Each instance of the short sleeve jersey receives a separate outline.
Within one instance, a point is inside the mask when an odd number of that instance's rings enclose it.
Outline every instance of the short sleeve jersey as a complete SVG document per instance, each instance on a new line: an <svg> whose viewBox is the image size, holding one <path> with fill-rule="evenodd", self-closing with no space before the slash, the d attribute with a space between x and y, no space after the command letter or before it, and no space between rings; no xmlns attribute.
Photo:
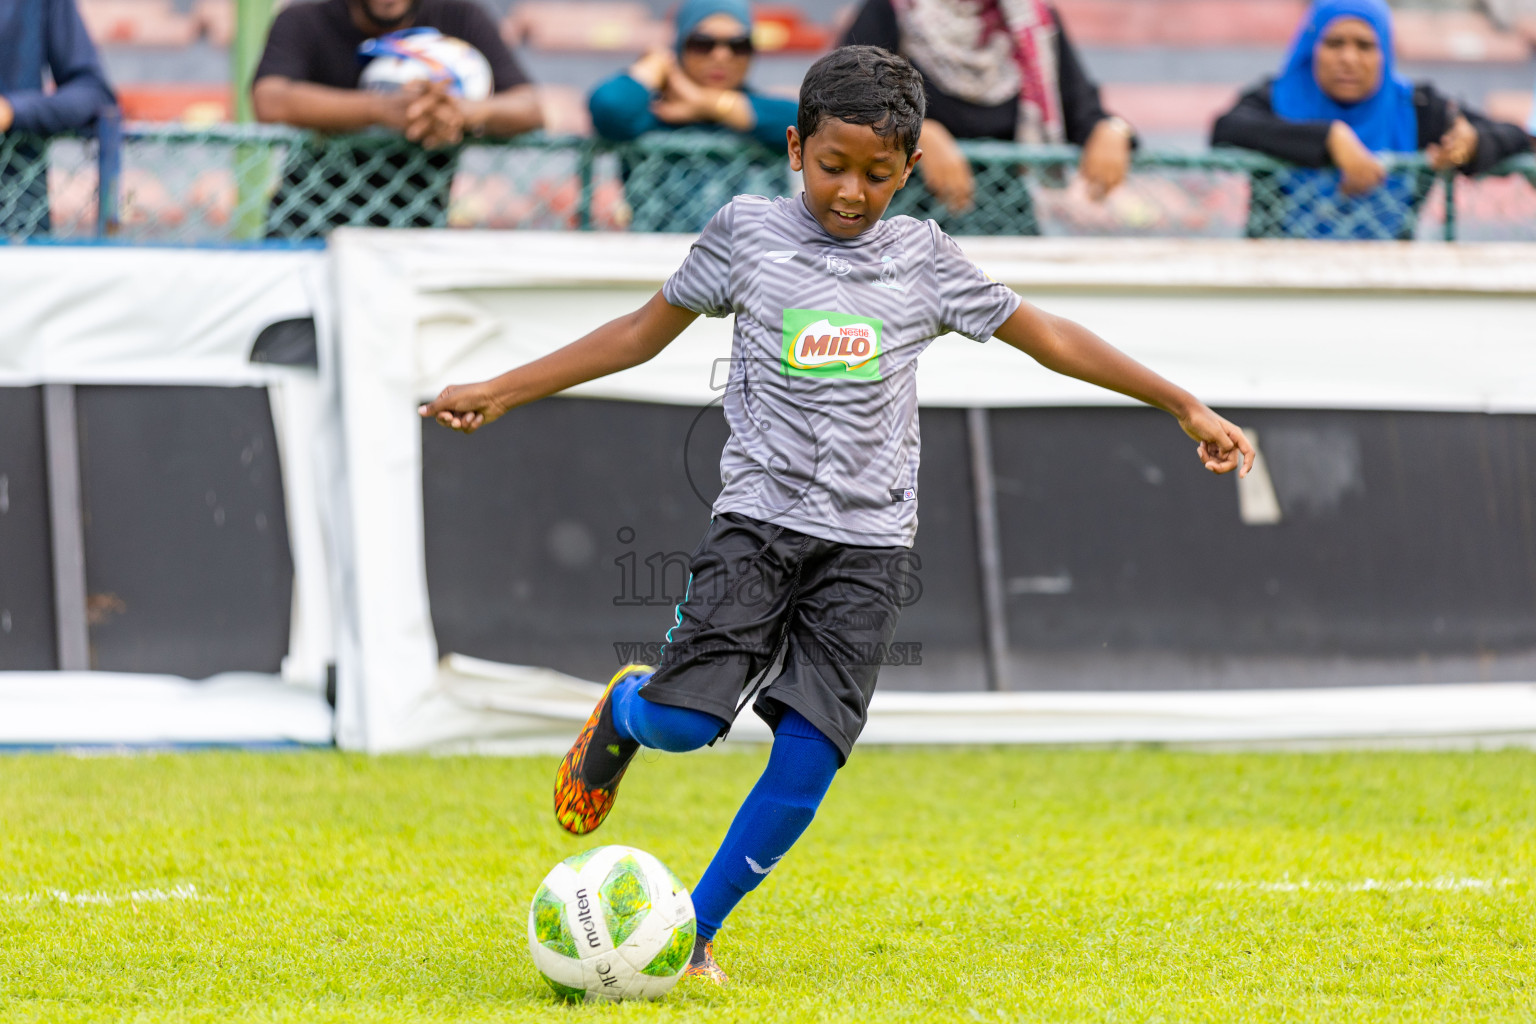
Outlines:
<svg viewBox="0 0 1536 1024"><path fill-rule="evenodd" d="M773 199L740 195L716 214L662 291L667 302L711 317L735 316L732 357L723 403L730 434L721 458L722 490L713 507L717 513L735 512L824 539L859 546L912 546L916 532L920 441L916 381L917 357L935 337L953 331L983 342L1020 304L1018 296L980 271L935 223L902 216L886 219L854 239L827 234L798 197Z"/></svg>

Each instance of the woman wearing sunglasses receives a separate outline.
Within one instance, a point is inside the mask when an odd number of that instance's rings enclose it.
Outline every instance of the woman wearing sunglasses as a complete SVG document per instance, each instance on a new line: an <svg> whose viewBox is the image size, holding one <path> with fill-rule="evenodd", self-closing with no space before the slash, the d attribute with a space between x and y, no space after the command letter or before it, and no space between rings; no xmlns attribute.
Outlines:
<svg viewBox="0 0 1536 1024"><path fill-rule="evenodd" d="M686 129L733 133L750 138L780 154L786 153L786 129L796 121L797 101L758 94L745 84L753 54L750 10L745 0L685 0L677 10L675 51L655 50L597 87L588 100L594 127L601 138L628 142L650 132ZM721 173L736 160L721 156L666 151L626 158L623 170L634 230L697 232L734 193L783 191L779 164Z"/></svg>

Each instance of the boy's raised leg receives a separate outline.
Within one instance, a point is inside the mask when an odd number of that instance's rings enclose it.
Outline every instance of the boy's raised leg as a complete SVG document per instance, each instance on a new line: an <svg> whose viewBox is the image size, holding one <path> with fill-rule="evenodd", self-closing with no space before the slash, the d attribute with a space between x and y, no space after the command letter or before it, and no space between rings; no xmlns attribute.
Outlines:
<svg viewBox="0 0 1536 1024"><path fill-rule="evenodd" d="M637 741L625 738L619 731L614 720L615 689L632 678L642 681L655 671L650 666L631 664L620 669L609 682L582 730L558 767L554 793L555 815L561 826L573 834L584 835L600 826L614 804L618 785L640 745Z"/></svg>
<svg viewBox="0 0 1536 1024"><path fill-rule="evenodd" d="M632 664L620 669L603 693L583 729L557 771L554 799L556 818L571 833L583 836L600 826L615 802L617 787L637 751L643 746L676 753L700 748L719 736L728 723L706 712L653 703L639 693L656 670L649 666Z"/></svg>

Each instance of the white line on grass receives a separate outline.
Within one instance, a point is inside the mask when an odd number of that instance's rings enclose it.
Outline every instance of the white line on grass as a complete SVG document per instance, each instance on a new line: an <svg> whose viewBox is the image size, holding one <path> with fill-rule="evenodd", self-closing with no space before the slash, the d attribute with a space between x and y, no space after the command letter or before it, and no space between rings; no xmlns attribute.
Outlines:
<svg viewBox="0 0 1536 1024"><path fill-rule="evenodd" d="M0 903L21 904L54 903L69 905L112 905L122 903L137 903L179 901L206 901L212 899L198 892L193 884L184 884L169 890L157 889L147 889L133 890L125 894L93 893L70 893L62 890L50 889L40 893L12 894L0 893Z"/></svg>
<svg viewBox="0 0 1536 1024"><path fill-rule="evenodd" d="M1415 879L1392 880L1368 878L1356 881L1322 880L1318 881L1306 880L1293 881L1288 879L1276 882L1240 881L1217 883L1216 888L1224 890L1251 890L1265 892L1323 892L1327 893L1376 891L1391 892L1414 890L1447 891L1489 891L1515 884L1514 880L1505 878L1495 880L1445 876L1429 880Z"/></svg>

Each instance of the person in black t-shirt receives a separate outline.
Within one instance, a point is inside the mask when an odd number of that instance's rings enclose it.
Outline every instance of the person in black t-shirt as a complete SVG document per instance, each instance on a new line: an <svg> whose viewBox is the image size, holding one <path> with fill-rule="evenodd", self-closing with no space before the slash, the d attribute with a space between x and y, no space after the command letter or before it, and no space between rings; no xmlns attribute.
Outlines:
<svg viewBox="0 0 1536 1024"><path fill-rule="evenodd" d="M254 77L252 97L257 119L330 132L357 132L380 127L421 145L427 152L377 142L308 146L291 153L269 212L268 236L287 238L315 237L338 225L440 226L446 223L447 198L455 161L453 148L467 135L509 136L541 127L544 120L532 84L501 38L491 17L473 0L305 0L278 13ZM366 40L407 27L429 27L468 43L484 55L492 70L493 92L486 100L472 100L450 95L445 84L414 82L392 94L359 90L358 46Z"/></svg>
<svg viewBox="0 0 1536 1024"><path fill-rule="evenodd" d="M993 178L978 187L974 170L955 144L955 139L988 139L1047 144L1067 143L1082 147L1078 170L1093 198L1101 198L1124 180L1136 138L1128 122L1103 110L1097 85L1087 76L1057 12L1041 0L866 0L839 45L870 44L907 57L922 74L927 104L918 170L923 188L908 187L899 198L904 213L937 219L948 232L961 234L1038 233L1028 188L1018 173Z"/></svg>

